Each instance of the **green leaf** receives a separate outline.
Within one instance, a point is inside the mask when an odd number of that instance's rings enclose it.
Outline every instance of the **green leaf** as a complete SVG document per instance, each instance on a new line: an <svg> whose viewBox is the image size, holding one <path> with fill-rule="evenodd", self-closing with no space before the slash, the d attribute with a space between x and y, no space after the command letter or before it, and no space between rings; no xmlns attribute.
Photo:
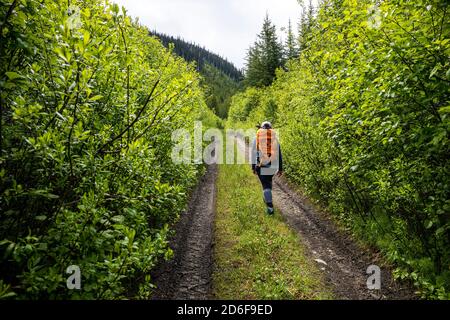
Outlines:
<svg viewBox="0 0 450 320"><path fill-rule="evenodd" d="M89 97L89 101L96 101L101 99L104 97L101 95L97 95L95 96L94 96L90 98Z"/></svg>
<svg viewBox="0 0 450 320"><path fill-rule="evenodd" d="M112 217L111 220L116 223L119 224L123 223L125 219L123 215L119 215Z"/></svg>
<svg viewBox="0 0 450 320"><path fill-rule="evenodd" d="M21 78L23 77L19 74L15 72L6 72L6 74L9 79L10 80L14 80L20 78Z"/></svg>
<svg viewBox="0 0 450 320"><path fill-rule="evenodd" d="M44 197L48 199L59 199L59 197L60 196L49 193L45 190L31 190L29 193L29 195L34 196L39 196Z"/></svg>
<svg viewBox="0 0 450 320"><path fill-rule="evenodd" d="M440 65L436 65L431 72L429 77L430 79L439 71L441 67Z"/></svg>
<svg viewBox="0 0 450 320"><path fill-rule="evenodd" d="M84 31L83 36L83 42L85 46L88 45L89 42L91 38L90 33L88 31Z"/></svg>
<svg viewBox="0 0 450 320"><path fill-rule="evenodd" d="M450 106L446 106L441 108L439 110L440 113L450 113Z"/></svg>
<svg viewBox="0 0 450 320"><path fill-rule="evenodd" d="M71 53L69 52L64 48L56 48L55 51L59 57L65 61L65 62L70 63L71 57Z"/></svg>
<svg viewBox="0 0 450 320"><path fill-rule="evenodd" d="M441 235L445 233L445 231L449 228L443 227L439 228L438 228L435 233L436 237L440 237Z"/></svg>
<svg viewBox="0 0 450 320"><path fill-rule="evenodd" d="M16 246L16 244L12 242L11 242L6 249L4 253L4 259L8 258L14 250Z"/></svg>
<svg viewBox="0 0 450 320"><path fill-rule="evenodd" d="M10 298L16 296L16 293L12 292L8 292L6 293L1 295L0 298L1 299Z"/></svg>

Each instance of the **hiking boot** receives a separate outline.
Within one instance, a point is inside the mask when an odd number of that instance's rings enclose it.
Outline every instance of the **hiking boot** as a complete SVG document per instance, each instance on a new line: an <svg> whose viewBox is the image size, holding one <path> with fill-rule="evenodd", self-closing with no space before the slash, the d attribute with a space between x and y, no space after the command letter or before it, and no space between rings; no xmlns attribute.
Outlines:
<svg viewBox="0 0 450 320"><path fill-rule="evenodd" d="M268 215L274 215L274 208L268 207L266 212L267 212Z"/></svg>

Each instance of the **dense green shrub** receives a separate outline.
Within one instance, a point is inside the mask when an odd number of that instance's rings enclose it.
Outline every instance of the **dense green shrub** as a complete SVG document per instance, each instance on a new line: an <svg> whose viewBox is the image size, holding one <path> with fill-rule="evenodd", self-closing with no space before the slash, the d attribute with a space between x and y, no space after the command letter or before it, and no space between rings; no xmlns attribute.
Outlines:
<svg viewBox="0 0 450 320"><path fill-rule="evenodd" d="M188 191L194 184L201 168L192 165L176 166L170 161L172 131L181 127L192 128L194 120L204 120L208 123L216 123L215 116L206 107L197 74L193 67L174 55L148 34L148 30L129 18L119 7L100 0L78 1L58 1L17 0L0 2L0 88L1 92L0 161L0 294L4 297L15 295L19 298L98 298L147 297L151 291L151 280L147 275L158 259L172 255L166 243L170 224L175 221L184 207ZM66 268L71 265L79 265L82 277L82 290L67 290L66 285Z"/></svg>
<svg viewBox="0 0 450 320"><path fill-rule="evenodd" d="M269 96L275 104L276 127L280 128L287 175L310 194L325 203L338 218L362 238L381 249L398 268L395 273L398 277L412 279L421 290L423 297L448 299L450 287L450 241L449 237L450 191L449 142L450 82L450 8L443 1L368 1L344 0L340 1L324 1L316 17L310 19L301 37L302 56L288 64L288 72L280 71L274 85L259 92L257 96ZM249 125L260 119L267 107L263 98L244 100L242 94L234 99L230 114Z"/></svg>
<svg viewBox="0 0 450 320"><path fill-rule="evenodd" d="M231 124L235 124L239 122L244 122L248 120L251 114L253 121L253 112L260 104L260 102L263 92L262 90L255 88L251 87L243 92L239 92L239 93L232 97L228 120Z"/></svg>

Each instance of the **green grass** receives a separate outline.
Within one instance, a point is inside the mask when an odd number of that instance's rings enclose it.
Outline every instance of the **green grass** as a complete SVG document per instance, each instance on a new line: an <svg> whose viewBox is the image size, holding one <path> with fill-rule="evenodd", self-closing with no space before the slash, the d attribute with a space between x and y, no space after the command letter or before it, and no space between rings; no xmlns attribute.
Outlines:
<svg viewBox="0 0 450 320"><path fill-rule="evenodd" d="M216 264L213 277L214 296L219 299L332 299L332 294L325 286L320 272L316 269L316 265L305 256L305 251L296 234L290 230L278 213L272 217L266 215L260 186L257 177L253 176L248 165L221 165L219 169L217 204L215 260Z"/></svg>

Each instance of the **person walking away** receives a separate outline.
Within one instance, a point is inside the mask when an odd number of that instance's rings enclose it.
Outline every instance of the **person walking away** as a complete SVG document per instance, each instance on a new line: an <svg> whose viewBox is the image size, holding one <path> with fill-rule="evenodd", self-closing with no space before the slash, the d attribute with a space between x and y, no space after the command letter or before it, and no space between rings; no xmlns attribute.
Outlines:
<svg viewBox="0 0 450 320"><path fill-rule="evenodd" d="M274 214L274 210L272 192L273 178L277 173L280 177L283 172L283 163L281 149L279 142L270 122L267 121L262 123L253 142L252 151L252 169L254 174L257 175L262 185L264 201L267 207L267 214L272 215Z"/></svg>

